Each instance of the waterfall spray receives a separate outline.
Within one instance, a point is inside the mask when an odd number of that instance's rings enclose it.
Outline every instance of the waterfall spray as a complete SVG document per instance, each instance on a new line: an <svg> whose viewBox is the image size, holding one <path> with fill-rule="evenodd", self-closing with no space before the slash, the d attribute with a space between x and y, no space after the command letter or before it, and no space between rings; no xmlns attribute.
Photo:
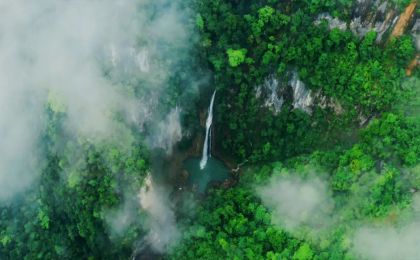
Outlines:
<svg viewBox="0 0 420 260"><path fill-rule="evenodd" d="M202 158L200 162L200 169L204 169L207 163L209 155L209 153L211 157L211 129L213 114L213 107L216 91L216 89L213 93L208 111L208 115L206 121L206 133L203 148ZM210 139L209 141L209 137L210 135ZM210 145L210 149L209 151L209 147Z"/></svg>

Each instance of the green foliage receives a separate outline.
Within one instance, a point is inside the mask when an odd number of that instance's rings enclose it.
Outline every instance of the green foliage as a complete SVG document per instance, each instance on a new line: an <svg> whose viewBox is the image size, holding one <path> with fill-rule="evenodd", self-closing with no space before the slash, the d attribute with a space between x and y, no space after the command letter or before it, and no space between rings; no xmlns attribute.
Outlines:
<svg viewBox="0 0 420 260"><path fill-rule="evenodd" d="M419 162L420 154L420 139L418 138L420 135L420 126L416 124L410 119L400 115L390 113L385 115L379 120L374 120L368 128L362 132L362 137L364 141L364 148L378 159L395 161L397 165L403 164L408 165L414 165Z"/></svg>
<svg viewBox="0 0 420 260"><path fill-rule="evenodd" d="M209 195L213 199L202 201L195 215L190 213L183 218L183 224L189 227L184 234L183 240L178 247L173 249L169 258L180 259L262 259L279 257L283 258L291 255L297 250L300 243L298 239L291 237L288 233L276 228L271 225L271 214L259 201L250 189L245 186L235 187L228 190L212 190Z"/></svg>
<svg viewBox="0 0 420 260"><path fill-rule="evenodd" d="M140 189L142 181L149 167L148 160L148 155L140 142L134 143L128 148L124 148L105 142L94 145L87 141L70 139L61 126L63 117L59 113L48 110L49 120L48 130L44 138L45 148L47 159L40 180L39 187L29 190L14 202L0 207L0 254L2 259L56 259L60 258L71 259L85 258L102 259L128 258L132 251L132 244L144 234L141 226L138 221L133 228L122 235L125 239L115 240L113 228L107 220L108 209L117 208L123 201L123 195L120 188L124 187L126 192L136 193Z"/></svg>
<svg viewBox="0 0 420 260"><path fill-rule="evenodd" d="M312 259L313 255L313 253L310 247L307 243L304 243L303 245L299 247L299 248L293 256L293 259L300 260L308 260Z"/></svg>
<svg viewBox="0 0 420 260"><path fill-rule="evenodd" d="M42 227L45 229L48 229L49 227L50 220L47 214L42 210L40 210L38 214L38 218Z"/></svg>
<svg viewBox="0 0 420 260"><path fill-rule="evenodd" d="M214 71L214 84L218 91L218 99L215 109L215 124L219 142L225 153L229 154L241 161L246 159L256 162L288 158L299 154L312 152L320 145L331 147L349 139L347 134L336 134L344 131L352 132L358 125L360 118L368 118L387 111L392 111L396 105L406 100L411 90L401 84L405 67L414 54L414 47L410 37L402 37L392 40L387 45L378 45L375 41L377 36L375 32L369 32L361 40L350 31L342 31L338 29L329 30L325 24L315 25L311 14L327 10L339 12L350 9L353 1L305 1L297 3L266 1L251 4L240 1L235 3L224 1L202 1L198 6L201 14L206 20L206 26L201 34L205 41L212 41L200 52L202 60L207 62ZM320 101L315 99L313 113L309 115L292 108L291 89L288 83L291 73L296 70L308 89L321 95L341 108L339 115L335 115L333 109L316 108ZM285 101L279 114L264 108L265 99L256 97L256 87L263 85L268 76L274 76L285 89L283 96ZM225 52L228 57L227 62L223 55ZM267 142L271 146L267 151Z"/></svg>
<svg viewBox="0 0 420 260"><path fill-rule="evenodd" d="M204 29L204 22L203 17L199 14L197 14L196 19L196 24L199 29L202 30Z"/></svg>
<svg viewBox="0 0 420 260"><path fill-rule="evenodd" d="M232 67L236 67L243 63L245 60L246 55L247 51L246 49L240 49L236 50L232 49L228 49L227 52L229 64Z"/></svg>
<svg viewBox="0 0 420 260"><path fill-rule="evenodd" d="M376 44L377 33L370 31L361 40L348 30L330 29L324 23L314 24L314 18L321 12L328 12L347 19L354 1L347 0L285 1L235 1L216 0L194 2L197 13L190 26L200 32L200 40L192 52L204 71L211 70L211 82L217 90L214 125L216 149L239 162L246 161L248 168L240 172L237 185L227 189L213 188L206 196L195 201L196 208L186 212L179 207L176 213L183 230L181 242L163 257L173 259L359 259L352 255L349 239L354 229L369 221L395 223L411 210L412 191L420 190L420 126L418 116L418 79L407 80L404 73L405 67L415 54L412 38L406 35L382 44ZM141 240L147 231L142 228L142 211L136 210L133 224L121 232L115 232L109 222L109 212L127 203L124 193L136 194L143 184L143 180L150 167L150 156L141 135L124 125L120 141L106 140L94 143L67 132L63 124L65 108L57 102L53 92L49 94L48 121L42 143L47 158L38 185L11 203L0 205L0 259L130 259L136 241ZM328 184L334 206L329 229L318 234L305 227L296 232L274 224L272 211L256 196L255 187L268 182L272 175L298 176L305 178L313 173ZM293 93L289 81L295 72L314 96L311 114L293 107ZM275 78L280 86L275 93L285 99L280 113L266 106L265 93L257 98L256 89L264 84L269 77ZM185 93L181 86L191 78L181 76L171 79L175 86L161 97L167 107L173 107ZM189 121L197 125L194 101L185 105ZM401 8L409 2L405 1L392 1Z"/></svg>
<svg viewBox="0 0 420 260"><path fill-rule="evenodd" d="M182 243L170 253L171 258L180 259L217 258L260 259L358 259L352 255L348 238L354 229L360 226L360 221L371 219L393 221L405 211L410 210L411 189L419 186L419 179L416 174L408 175L400 166L418 163L418 159L412 162L406 161L403 151L418 147L418 128L402 115L386 114L372 122L362 133L360 139L353 146L325 152L317 151L308 156L302 156L287 160L282 163L266 164L260 167L251 167L243 173L237 186L227 189L214 189L209 192L207 200L201 201L196 213L190 213L183 217L183 224L190 227L184 234ZM310 230L303 233L295 232L290 233L271 223L272 214L255 195L255 186L264 184L273 175L297 175L304 177L312 175L323 176L333 191L334 211L328 219L332 224L326 231ZM387 147L377 145L389 139L394 140L394 144ZM417 166L411 172L418 172ZM415 158L419 158L417 150ZM379 153L386 150L385 154Z"/></svg>

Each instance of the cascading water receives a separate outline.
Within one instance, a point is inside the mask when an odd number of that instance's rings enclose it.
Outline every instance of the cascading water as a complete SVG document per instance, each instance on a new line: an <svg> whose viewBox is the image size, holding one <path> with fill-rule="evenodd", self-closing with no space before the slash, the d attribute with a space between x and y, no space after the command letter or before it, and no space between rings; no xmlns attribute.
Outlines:
<svg viewBox="0 0 420 260"><path fill-rule="evenodd" d="M210 150L211 148L211 139L209 141L209 137L211 138L211 129L213 114L213 107L216 91L216 89L213 93L208 111L208 115L206 121L206 133L203 148L202 158L200 162L200 169L204 169L206 166L208 159L210 153L210 157L211 155L211 149L209 154L209 142L210 144Z"/></svg>

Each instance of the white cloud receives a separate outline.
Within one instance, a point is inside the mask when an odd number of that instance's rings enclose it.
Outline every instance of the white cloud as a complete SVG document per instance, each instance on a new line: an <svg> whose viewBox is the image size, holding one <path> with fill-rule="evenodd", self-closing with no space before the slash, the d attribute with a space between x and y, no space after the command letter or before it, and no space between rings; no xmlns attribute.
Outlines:
<svg viewBox="0 0 420 260"><path fill-rule="evenodd" d="M257 188L257 192L264 204L273 211L272 219L273 223L281 226L289 230L294 230L302 226L307 226L314 229L321 228L328 224L329 214L333 207L333 203L328 191L326 184L318 178L306 179L302 179L298 177L276 177L272 177L268 184Z"/></svg>
<svg viewBox="0 0 420 260"><path fill-rule="evenodd" d="M2 0L0 6L0 200L7 199L31 185L39 174L41 157L37 147L45 122L43 113L46 102L53 96L53 102L66 109L67 115L66 128L75 135L92 140L103 139L118 135L118 129L113 120L114 113L119 112L124 115L127 123L137 124L140 128L152 119L161 120L161 111L159 98L168 88L168 79L172 69L182 57L182 50L191 45L190 36L182 20L187 15L181 15L176 6L176 2L167 0L90 0L40 0L36 1L18 0ZM175 129L166 141L165 136L159 137L165 149L171 149L174 142L179 139L179 131ZM134 88L141 88L141 99L134 98ZM180 115L168 118L171 125L177 125L172 119L178 120ZM157 137L152 133L152 139Z"/></svg>
<svg viewBox="0 0 420 260"><path fill-rule="evenodd" d="M384 227L380 228L370 227L365 227L358 230L355 234L353 242L355 252L369 259L380 260L411 259L420 259L420 252L419 248L420 242L420 222L414 222L399 229L392 227Z"/></svg>
<svg viewBox="0 0 420 260"><path fill-rule="evenodd" d="M152 179L149 175L146 181L146 185L141 190L139 196L141 206L150 216L150 218L147 225L150 230L147 239L153 249L159 252L163 252L176 244L180 238L181 234L177 226L174 211L171 203L169 199L169 195L167 191L153 183Z"/></svg>

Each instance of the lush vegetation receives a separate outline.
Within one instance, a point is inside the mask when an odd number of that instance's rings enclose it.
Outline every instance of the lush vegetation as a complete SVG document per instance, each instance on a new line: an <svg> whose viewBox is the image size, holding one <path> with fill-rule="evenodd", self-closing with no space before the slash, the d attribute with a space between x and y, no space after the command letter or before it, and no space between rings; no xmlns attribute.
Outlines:
<svg viewBox="0 0 420 260"><path fill-rule="evenodd" d="M351 250L348 241L352 231L366 219L375 219L381 222L394 224L399 221L399 217L407 215L410 210L411 191L420 189L418 166L420 155L419 127L408 119L392 114L387 114L373 121L371 125L361 133L361 140L348 149L338 149L326 152L316 151L308 156L302 156L289 160L267 164L260 167L251 167L244 174L239 184L233 188L225 190L221 189L211 190L208 195L210 199L205 200L198 208L195 214L183 216L183 220L189 228L185 234L185 239L180 247L174 250L174 257L180 259L353 259L358 259ZM328 217L331 222L339 221L334 228L319 233L309 230L291 233L272 225L272 213L255 194L255 188L263 183L271 176L297 175L306 178L315 172L316 176L324 178L329 184L335 203L335 211Z"/></svg>
<svg viewBox="0 0 420 260"><path fill-rule="evenodd" d="M193 23L200 36L193 57L204 71L211 71L210 84L217 89L214 125L217 152L238 163L247 162L241 169L237 184L228 188L214 187L202 198L185 191L186 196L193 196L195 208L188 210L181 206L175 216L183 234L177 244L161 257L171 259L358 259L349 242L355 227L368 220L393 225L410 218L413 193L420 190L420 133L418 68L411 79L406 78L405 69L416 53L412 38L407 35L378 44L373 30L360 38L349 30L330 29L326 21L315 25L314 21L319 13L328 12L344 20L349 19L353 0L288 1L196 0L194 6L197 16ZM133 256L136 245L147 233L144 223L146 213L137 208L131 212L133 221L127 229L117 232L111 227L112 210L130 202L124 194L138 194L152 165L151 152L141 134L121 123L121 134L116 142L112 139L93 143L65 130L62 123L66 115L50 105L45 109L48 123L39 147L46 156L38 183L14 200L0 205L0 259L127 259ZM328 215L333 227L319 232L303 227L295 232L272 223L273 211L265 205L256 192L257 187L266 184L274 176L299 176L306 180L314 175L326 182L335 206ZM275 77L283 88L284 103L279 113L264 105L264 100L256 95L256 90L270 77ZM293 107L293 91L289 85L294 73L315 96L310 113ZM173 79L173 92L162 95L167 107L175 106L188 77L177 71ZM199 129L195 104L186 104L183 125L193 133ZM177 148L187 151L192 138L185 138ZM408 1L393 1L402 8ZM323 101L333 105L323 106Z"/></svg>
<svg viewBox="0 0 420 260"><path fill-rule="evenodd" d="M194 213L182 215L181 220L187 228L182 243L171 256L180 259L358 259L349 242L356 227L368 220L391 224L401 223L411 212L412 193L418 190L418 166L420 155L420 126L416 115L418 80L406 81L404 71L415 51L411 38L404 36L382 45L375 44L376 32L370 32L360 39L351 32L328 28L326 22L315 26L313 14L323 11L333 12L350 4L324 1L297 4L266 1L250 4L244 2L212 1L200 3L199 27L203 35L201 43L203 62L212 68L219 101L216 126L219 146L226 154L240 161L247 160L259 166L249 166L241 176L239 184L229 189L212 189ZM256 187L266 182L273 176L313 176L314 172L328 183L336 207L327 219L338 223L331 229L318 232L308 229L293 232L272 225L273 214L255 193ZM344 112L336 113L330 108L314 107L312 115L294 108L289 97L278 114L263 106L263 101L255 95L256 87L272 74L287 86L292 71L297 71L299 78L313 91L340 103ZM369 122L366 129L360 129L360 120L365 117Z"/></svg>
<svg viewBox="0 0 420 260"><path fill-rule="evenodd" d="M321 145L332 145L340 141L337 128L351 127L360 115L369 117L390 110L395 103L400 102L409 94L408 90L401 87L405 67L414 54L414 47L409 37L399 38L382 47L375 44L376 32L370 32L361 40L350 31L342 31L338 29L329 30L325 22L319 26L314 24L313 10L328 10L326 3L321 3L317 6L302 4L269 2L250 5L243 3L238 5L228 2L220 1L200 2L202 39L203 58L214 70L214 83L219 91L218 121L217 130L223 148L228 148L239 160L250 159L254 161L282 159L311 151ZM315 109L312 116L290 109L290 101L284 105L281 113L275 116L261 108L261 102L255 95L255 87L263 83L270 74L287 84L292 70L297 70L300 79L312 90L339 102L345 111L344 115L337 117L331 110Z"/></svg>
<svg viewBox="0 0 420 260"><path fill-rule="evenodd" d="M49 121L48 127L43 142L45 151L48 155L45 164L45 168L38 185L18 198L11 204L1 208L1 241L0 255L8 259L29 259L88 258L92 257L106 259L124 257L130 257L133 241L144 233L140 225L124 234L123 238L113 239L113 234L106 222L106 211L122 203L124 192L138 192L149 165L147 161L148 155L140 140L131 147L119 147L105 142L95 146L86 141L77 140L63 130L62 125L63 114L55 112L48 107Z"/></svg>

